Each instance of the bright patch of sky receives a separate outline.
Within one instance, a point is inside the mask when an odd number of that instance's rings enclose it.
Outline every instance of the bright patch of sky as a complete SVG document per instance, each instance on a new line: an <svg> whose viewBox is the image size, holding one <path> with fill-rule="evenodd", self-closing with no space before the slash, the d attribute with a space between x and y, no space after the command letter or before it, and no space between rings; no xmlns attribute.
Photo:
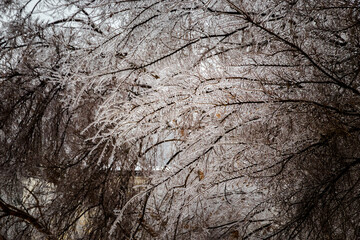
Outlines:
<svg viewBox="0 0 360 240"><path fill-rule="evenodd" d="M72 5L72 6L69 7L65 2L63 4L59 4L59 1L55 1L52 5L52 1L32 0L26 5L24 12L24 16L31 14L32 17L41 21L48 22L48 23L61 19L65 18L74 14L78 9Z"/></svg>

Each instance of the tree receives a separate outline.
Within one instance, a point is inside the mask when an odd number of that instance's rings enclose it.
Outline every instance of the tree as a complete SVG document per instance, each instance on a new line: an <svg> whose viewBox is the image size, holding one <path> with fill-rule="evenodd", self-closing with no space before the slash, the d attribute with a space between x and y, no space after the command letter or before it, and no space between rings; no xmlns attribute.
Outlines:
<svg viewBox="0 0 360 240"><path fill-rule="evenodd" d="M51 38L63 33L58 49L62 49L58 66L50 72L41 72L42 79L46 76L61 87L59 103L69 111L74 128L64 140L64 153L50 163L79 159L79 169L71 165L65 173L67 184L45 180L63 188L55 192L61 196L75 182L79 187L74 191L85 194L73 195L74 202L91 191L95 199L107 196L114 200L110 205L103 201L101 207L95 206L98 216L112 216L101 222L103 229L84 236L92 240L99 236L110 238L168 239L246 238L333 239L356 239L360 233L357 225L359 204L359 105L359 2L353 1L237 1L125 1L104 3L97 1L74 3L68 2L61 6L71 9L68 17L48 23L45 29L53 31ZM148 186L130 199L131 193L121 200L108 193L114 189L131 188L130 179L136 167L151 179ZM100 180L89 181L90 176L111 176L121 171L129 173L128 177L113 177L121 182L115 186L105 177L98 193L91 186L99 184ZM73 212L80 213L94 205L83 203ZM110 209L119 210L117 219L110 213ZM20 126L13 131L20 131L27 128ZM65 151L67 144L72 146L69 152ZM62 219L65 225L72 220ZM34 145L25 148L34 151ZM31 157L23 157L30 163ZM48 144L52 141L41 140Z"/></svg>
<svg viewBox="0 0 360 240"><path fill-rule="evenodd" d="M93 120L94 114L93 110L100 104L107 91L87 91L85 97L75 105L75 92L82 88L74 82L66 82L65 76L69 77L72 73L68 71L76 64L77 52L86 51L87 45L79 41L79 37L86 32L100 34L94 29L88 29L91 24L86 18L85 10L63 19L46 22L34 19L35 12L29 14L24 10L26 6L20 5L13 19L11 13L3 26L5 31L1 41L1 66L0 95L3 100L0 105L1 165L0 234L3 239L103 239L107 238L110 227L115 218L114 209L121 207L132 194L132 179L134 168L131 163L132 155L125 144L115 150L103 143L95 143L88 140L94 130L89 128L87 133L82 132ZM117 163L107 163L110 153L117 158ZM128 230L124 227L116 236L125 236ZM124 162L123 168L117 166ZM17 7L15 2L10 7ZM46 8L51 11L51 5ZM75 29L81 29L76 33Z"/></svg>

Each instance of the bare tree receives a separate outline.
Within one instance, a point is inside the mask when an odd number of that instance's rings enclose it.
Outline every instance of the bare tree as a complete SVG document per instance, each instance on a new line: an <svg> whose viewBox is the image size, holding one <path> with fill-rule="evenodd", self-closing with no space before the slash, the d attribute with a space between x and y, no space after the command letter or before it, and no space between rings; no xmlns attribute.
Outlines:
<svg viewBox="0 0 360 240"><path fill-rule="evenodd" d="M1 163L0 206L0 235L5 239L106 239L111 225L115 218L113 210L121 207L132 194L132 185L135 166L133 162L133 155L125 144L115 149L105 142L89 141L95 131L91 126L86 133L82 132L93 121L95 110L106 95L107 90L87 91L80 102L72 98L82 89L76 82L67 82L66 79L71 76L71 67L75 66L78 52L87 51L89 47L78 39L81 34L101 34L92 24L84 10L63 19L46 22L32 18L36 11L27 14L23 5L14 6L15 15L9 14L4 24L4 30L1 42L1 66L0 93L2 100L0 104ZM126 237L128 230L125 226L114 235L119 238ZM110 155L117 160L113 162L108 162ZM52 10L49 4L47 10Z"/></svg>
<svg viewBox="0 0 360 240"><path fill-rule="evenodd" d="M358 209L358 137L358 60L358 5L353 2L318 2L297 1L217 2L173 2L167 5L155 1L147 4L140 13L135 15L122 33L111 39L123 48L134 42L126 59L116 70L98 75L115 75L122 81L148 87L140 92L131 92L132 98L122 103L115 97L108 101L96 120L97 124L113 124L116 138L133 143L133 147L139 147L148 163L153 162L151 153L164 150L163 145L173 141L173 154L164 160L164 170L153 181L143 196L147 205L142 207L140 223L135 223L133 235L142 238L208 238L209 236L242 238L273 237L322 239L341 238L350 239L358 237L357 222L358 214L354 214L353 209ZM101 46L105 48L114 44L107 42Z"/></svg>
<svg viewBox="0 0 360 240"><path fill-rule="evenodd" d="M90 239L106 238L153 239L223 239L355 239L359 237L359 146L359 1L290 1L280 0L258 1L150 1L92 1L66 2L57 6L69 15L40 25L22 24L22 28L29 27L25 35L33 41L10 46L12 40L19 39L8 35L2 44L9 63L22 56L19 66L2 69L2 95L7 101L1 107L3 153L3 179L8 188L5 196L14 201L16 189L26 187L17 179L33 177L39 172L45 186L51 185L53 200L29 212L36 222L11 214L30 223L31 228L51 237L75 237L77 223L82 215L91 220L83 237ZM134 196L130 190L135 168L140 169L151 181ZM9 218L9 201L2 199L7 229L12 229L14 218ZM56 6L40 1L49 11ZM33 152L42 153L35 160ZM41 217L41 211L47 213L49 217ZM29 194L38 198L33 189ZM117 210L117 219L111 210ZM16 178L9 173L18 172ZM42 187L42 194L49 193ZM31 208L22 206L21 211ZM19 224L18 229L28 226Z"/></svg>

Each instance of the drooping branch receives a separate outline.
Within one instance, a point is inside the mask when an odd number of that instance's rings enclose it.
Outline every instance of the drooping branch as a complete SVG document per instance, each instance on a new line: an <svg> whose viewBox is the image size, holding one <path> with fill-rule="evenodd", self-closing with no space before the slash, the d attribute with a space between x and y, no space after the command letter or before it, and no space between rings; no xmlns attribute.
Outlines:
<svg viewBox="0 0 360 240"><path fill-rule="evenodd" d="M54 235L51 233L49 229L36 218L32 216L28 213L18 208L7 203L2 199L0 197L0 206L3 212L7 215L16 217L30 224L41 233L45 235L47 239L52 240L56 239Z"/></svg>

